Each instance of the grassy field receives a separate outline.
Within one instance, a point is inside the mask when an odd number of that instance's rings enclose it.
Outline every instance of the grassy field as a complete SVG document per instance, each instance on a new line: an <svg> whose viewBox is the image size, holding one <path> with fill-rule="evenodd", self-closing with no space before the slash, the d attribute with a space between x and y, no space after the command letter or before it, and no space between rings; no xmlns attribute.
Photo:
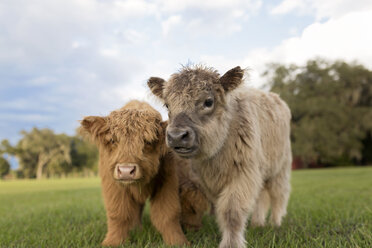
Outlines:
<svg viewBox="0 0 372 248"><path fill-rule="evenodd" d="M292 192L287 215L282 226L278 228L267 227L261 228L247 228L246 237L248 242L247 247L372 247L372 167L362 168L330 169L295 171L292 175ZM100 193L99 178L84 178L86 179L30 180L0 182L0 247L98 247L106 232L105 214ZM143 219L143 230L133 230L129 243L122 247L164 247L160 236L150 223L147 206ZM213 217L205 216L203 228L197 232L188 232L187 237L195 247L215 247L219 244L220 235Z"/></svg>

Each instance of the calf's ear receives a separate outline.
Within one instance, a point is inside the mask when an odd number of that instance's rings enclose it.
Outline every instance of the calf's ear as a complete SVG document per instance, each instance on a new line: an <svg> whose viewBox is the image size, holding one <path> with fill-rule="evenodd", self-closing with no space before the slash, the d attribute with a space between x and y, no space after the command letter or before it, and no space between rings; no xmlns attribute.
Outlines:
<svg viewBox="0 0 372 248"><path fill-rule="evenodd" d="M163 99L163 92L165 81L164 79L156 77L151 77L147 82L147 84L154 95L155 95L161 99Z"/></svg>
<svg viewBox="0 0 372 248"><path fill-rule="evenodd" d="M228 71L219 79L219 83L221 84L225 91L226 92L228 92L234 89L239 86L242 82L242 81L244 74L244 70L241 69L240 66L236 66L238 67L233 68Z"/></svg>
<svg viewBox="0 0 372 248"><path fill-rule="evenodd" d="M94 116L90 116L86 117L80 122L81 124L79 131L82 135L87 134L91 137L94 138L95 138L100 134L107 130L107 123L105 118L104 117Z"/></svg>

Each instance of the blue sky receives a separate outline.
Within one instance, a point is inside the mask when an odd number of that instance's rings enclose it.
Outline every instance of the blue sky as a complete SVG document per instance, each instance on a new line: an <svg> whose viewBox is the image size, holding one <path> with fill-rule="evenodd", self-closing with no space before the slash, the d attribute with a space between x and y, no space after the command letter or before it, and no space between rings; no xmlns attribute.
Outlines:
<svg viewBox="0 0 372 248"><path fill-rule="evenodd" d="M214 67L222 73L237 65L251 68L251 77L247 83L255 87L262 85L261 74L268 62L293 63L303 64L306 60L319 56L330 59L356 60L371 69L372 65L372 0L279 0L273 1L251 0L191 0L187 1L165 0L146 1L142 0L1 0L0 5L0 140L8 139L14 144L19 138L20 130L28 130L35 126L41 128L48 127L60 133L74 134L80 119L87 115L105 115L121 106L130 99L139 99L149 101L164 113L163 109L151 96L146 86L146 81L151 75L167 78L183 64L190 62L201 63Z"/></svg>

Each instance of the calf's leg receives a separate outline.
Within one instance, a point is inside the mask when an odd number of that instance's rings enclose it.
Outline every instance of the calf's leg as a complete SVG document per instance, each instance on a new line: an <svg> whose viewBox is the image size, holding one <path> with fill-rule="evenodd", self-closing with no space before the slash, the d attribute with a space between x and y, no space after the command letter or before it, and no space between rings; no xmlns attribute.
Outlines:
<svg viewBox="0 0 372 248"><path fill-rule="evenodd" d="M198 188L191 184L187 185L180 186L180 191L181 215L181 223L183 227L189 230L198 230L202 225L202 219L203 215L208 209L209 203L204 194Z"/></svg>
<svg viewBox="0 0 372 248"><path fill-rule="evenodd" d="M265 224L266 217L270 206L270 197L268 193L267 189L264 188L260 193L256 203L256 205L252 215L251 221L251 225L254 226L264 226Z"/></svg>
<svg viewBox="0 0 372 248"><path fill-rule="evenodd" d="M247 179L241 178L232 184L234 185L228 185L217 200L216 205L216 211L217 221L222 234L222 240L219 246L221 248L241 248L245 247L245 225L249 214L253 208L257 197L260 191L260 185L256 185L252 182L249 186L247 183Z"/></svg>
<svg viewBox="0 0 372 248"><path fill-rule="evenodd" d="M110 183L103 183L102 187L107 218L107 226L108 230L104 240L102 243L103 246L118 246L123 243L128 236L128 232L136 225L140 224L140 218L142 211L141 204L135 202L132 197L130 197L124 189L115 184L115 182Z"/></svg>
<svg viewBox="0 0 372 248"><path fill-rule="evenodd" d="M164 242L168 245L185 245L189 243L183 233L180 223L180 218L181 210L178 193L178 182L176 177L169 177L164 179L163 184L161 188L156 191L155 195L151 199L151 208L150 210L151 220L153 224L156 228L162 235Z"/></svg>
<svg viewBox="0 0 372 248"><path fill-rule="evenodd" d="M286 212L287 205L290 193L290 171L284 170L268 181L268 190L270 195L271 205L271 214L270 218L271 224L276 226L280 226L283 216L285 216Z"/></svg>

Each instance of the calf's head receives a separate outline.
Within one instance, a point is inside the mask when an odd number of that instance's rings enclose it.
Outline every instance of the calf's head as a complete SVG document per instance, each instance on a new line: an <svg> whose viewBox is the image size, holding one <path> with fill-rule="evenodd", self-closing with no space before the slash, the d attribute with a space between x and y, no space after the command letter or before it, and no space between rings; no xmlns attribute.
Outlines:
<svg viewBox="0 0 372 248"><path fill-rule="evenodd" d="M173 74L168 81L155 77L151 77L148 81L148 85L154 95L160 98L168 109L169 117L169 124L167 128L166 137L167 145L173 149L180 156L188 158L198 156L204 156L211 157L221 148L225 139L228 134L228 128L230 117L229 107L227 101L230 92L236 88L241 84L244 72L240 67L236 67L228 71L221 78L218 72L211 68L197 66L192 68L188 67L183 68L180 72Z"/></svg>
<svg viewBox="0 0 372 248"><path fill-rule="evenodd" d="M90 137L98 145L100 156L100 174L112 176L118 182L126 185L133 183L147 183L155 176L158 171L161 156L165 155L166 149L164 136L166 124L161 121L161 115L149 105L143 102L136 101L132 101L119 110L111 112L110 115L104 117L96 116L89 116L84 118L81 122L80 132Z"/></svg>

